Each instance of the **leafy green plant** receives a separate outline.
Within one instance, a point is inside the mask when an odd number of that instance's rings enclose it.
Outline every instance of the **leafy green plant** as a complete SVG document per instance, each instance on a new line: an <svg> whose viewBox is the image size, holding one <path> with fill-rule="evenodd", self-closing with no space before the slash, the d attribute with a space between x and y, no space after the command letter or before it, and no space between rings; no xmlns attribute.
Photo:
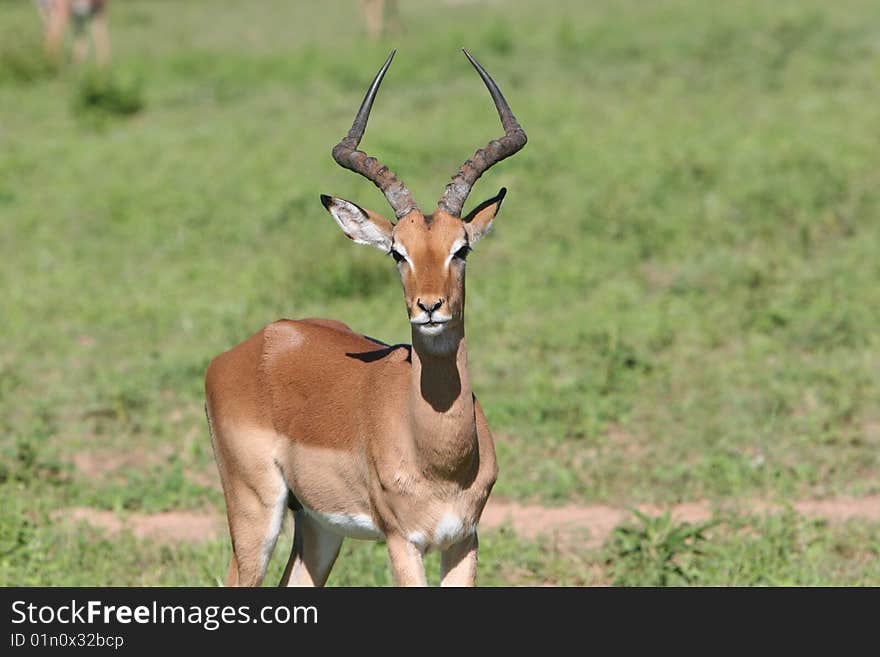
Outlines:
<svg viewBox="0 0 880 657"><path fill-rule="evenodd" d="M13 439L0 447L0 484L8 481L19 482L24 484L59 485L67 480L69 473L48 444L50 432L45 419L38 419L27 430L15 431L9 434Z"/></svg>
<svg viewBox="0 0 880 657"><path fill-rule="evenodd" d="M511 34L511 30L506 21L500 19L496 19L490 24L485 38L486 42L490 49L499 54L508 54L512 52L514 48L514 39Z"/></svg>
<svg viewBox="0 0 880 657"><path fill-rule="evenodd" d="M718 523L714 520L696 524L685 522L675 522L669 512L655 517L633 510L638 522L625 524L616 527L607 541L605 549L605 561L614 584L620 586L656 586L687 585L696 582L700 559L705 555L706 531Z"/></svg>
<svg viewBox="0 0 880 657"><path fill-rule="evenodd" d="M76 115L99 120L103 118L129 116L142 110L144 106L143 86L140 78L130 74L124 74L114 70L90 69L83 74L76 84L73 99L73 110Z"/></svg>

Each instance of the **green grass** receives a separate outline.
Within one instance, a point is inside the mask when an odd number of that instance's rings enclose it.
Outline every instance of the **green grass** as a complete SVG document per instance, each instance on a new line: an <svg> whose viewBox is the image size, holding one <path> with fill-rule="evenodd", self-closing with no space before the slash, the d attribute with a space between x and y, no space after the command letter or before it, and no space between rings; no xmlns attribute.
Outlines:
<svg viewBox="0 0 880 657"><path fill-rule="evenodd" d="M647 586L691 585L702 586L880 586L880 524L854 522L828 525L825 521L805 518L789 511L767 516L719 514L712 521L695 526L672 521L668 515L656 517L640 515L616 528L602 548L581 548L575 539L561 542L549 535L528 541L519 538L507 527L482 533L478 584L485 586L588 585ZM213 586L222 584L228 562L227 540L166 544L136 538L129 533L109 535L84 524L77 525L51 514L58 499L46 494L35 500L26 487L6 482L0 490L9 503L0 507L0 582L6 585ZM347 540L327 584L331 586L386 586L392 584L384 544ZM290 548L290 527L282 535L266 576L266 585L278 583ZM439 583L439 556L432 552L425 560L430 584Z"/></svg>
<svg viewBox="0 0 880 657"><path fill-rule="evenodd" d="M868 0L701 3L694 0L559 2L400 3L405 32L392 42L367 42L354 0L313 3L264 0L257 12L234 0L124 2L111 8L112 69L102 73L51 65L40 55L39 17L28 2L0 2L0 367L0 469L4 498L27 500L16 508L80 505L143 511L221 506L202 409L203 370L211 358L278 317L327 316L389 341L409 341L404 307L393 267L374 250L357 248L341 235L317 199L330 192L385 213L384 201L370 184L333 164L328 151L347 130L366 84L393 44L400 50L375 106L363 147L398 172L424 207L432 204L464 159L500 131L489 98L458 49L468 46L497 79L530 138L527 148L480 179L471 205L507 186L510 192L493 234L469 259L468 332L473 384L497 436L501 473L495 495L545 503L662 504L695 499L790 499L880 493L880 259L880 179L874 138L880 126L875 90L880 52L880 6ZM201 583L223 574L223 545L171 548L59 532L34 516L21 554L5 565L0 582L188 582L193 563L208 564ZM797 531L820 535L815 572L771 563L743 537L722 544L774 572L737 574L712 566L698 583L877 583L871 566L840 574L833 540L859 554L875 535L793 521ZM555 575L559 560L527 556L543 548L500 533L481 566L491 583L588 583L590 574ZM71 465L80 452L129 456L124 465L86 474ZM340 570L340 583L379 581L367 547L349 558L364 571ZM69 560L103 557L116 562L72 574ZM760 525L780 546L798 542L782 528ZM19 531L7 515L2 536Z"/></svg>
<svg viewBox="0 0 880 657"><path fill-rule="evenodd" d="M666 514L654 517L637 514L635 523L626 523L616 528L606 544L599 558L611 583L618 586L849 586L860 585L877 586L880 579L880 526L855 522L831 527L825 520L804 518L790 511L762 517L719 514L708 522L698 524L676 523Z"/></svg>
<svg viewBox="0 0 880 657"><path fill-rule="evenodd" d="M137 538L130 533L111 534L57 515L62 498L58 489L47 491L35 499L25 484L8 482L0 485L0 494L10 503L0 506L0 585L139 586L216 586L224 581L230 552L227 539L213 539L196 543L163 543ZM529 541L518 539L507 527L485 533L481 538L480 584L488 586L532 585L544 583L559 585L586 585L597 580L583 553L561 550L552 539ZM384 544L350 540L345 542L328 584L336 586L386 586L392 583ZM266 585L275 585L279 581L291 547L291 527L285 527L267 572ZM430 583L439 584L439 554L432 553L425 559Z"/></svg>

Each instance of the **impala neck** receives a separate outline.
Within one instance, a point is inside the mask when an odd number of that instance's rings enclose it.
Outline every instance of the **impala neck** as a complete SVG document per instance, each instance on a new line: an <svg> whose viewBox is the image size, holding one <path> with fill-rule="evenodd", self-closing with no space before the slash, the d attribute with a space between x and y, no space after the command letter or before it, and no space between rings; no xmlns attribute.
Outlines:
<svg viewBox="0 0 880 657"><path fill-rule="evenodd" d="M463 326L459 328L451 328L441 338L444 348L438 351L436 339L426 338L414 330L412 338L412 380L410 388L410 414L416 451L424 469L446 478L463 479L472 474L477 445L473 398L468 374L466 345Z"/></svg>

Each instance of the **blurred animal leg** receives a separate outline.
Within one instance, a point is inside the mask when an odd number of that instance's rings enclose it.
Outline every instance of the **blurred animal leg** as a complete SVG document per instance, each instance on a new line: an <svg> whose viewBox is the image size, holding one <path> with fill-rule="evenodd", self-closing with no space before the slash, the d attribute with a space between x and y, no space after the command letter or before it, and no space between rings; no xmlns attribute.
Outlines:
<svg viewBox="0 0 880 657"><path fill-rule="evenodd" d="M384 10L384 4L385 0L361 0L361 4L363 9L366 24L367 32L370 38L374 40L380 38L382 31L383 16Z"/></svg>
<svg viewBox="0 0 880 657"><path fill-rule="evenodd" d="M402 31L402 24L397 0L386 0L387 4L386 19L386 23L387 27L386 32L389 34L399 35Z"/></svg>
<svg viewBox="0 0 880 657"><path fill-rule="evenodd" d="M52 57L57 57L58 53L71 12L71 0L56 0L48 12L47 31L46 35L45 50L48 55Z"/></svg>
<svg viewBox="0 0 880 657"><path fill-rule="evenodd" d="M94 42L97 61L99 65L105 66L109 63L110 57L110 44L106 8L102 8L93 18L91 27L92 37Z"/></svg>

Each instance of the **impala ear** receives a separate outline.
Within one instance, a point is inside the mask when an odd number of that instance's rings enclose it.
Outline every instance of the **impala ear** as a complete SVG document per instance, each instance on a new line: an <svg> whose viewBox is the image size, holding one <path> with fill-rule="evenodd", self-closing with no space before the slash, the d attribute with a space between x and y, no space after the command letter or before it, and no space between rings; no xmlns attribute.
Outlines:
<svg viewBox="0 0 880 657"><path fill-rule="evenodd" d="M351 202L346 200L321 194L322 205L328 210L344 233L348 237L357 243L370 245L387 252L391 249L393 225L388 219L370 210L366 210Z"/></svg>
<svg viewBox="0 0 880 657"><path fill-rule="evenodd" d="M486 234L490 230L492 223L500 208L503 200L506 194L506 188L502 188L496 196L480 204L471 211L463 220L470 244L474 244Z"/></svg>

